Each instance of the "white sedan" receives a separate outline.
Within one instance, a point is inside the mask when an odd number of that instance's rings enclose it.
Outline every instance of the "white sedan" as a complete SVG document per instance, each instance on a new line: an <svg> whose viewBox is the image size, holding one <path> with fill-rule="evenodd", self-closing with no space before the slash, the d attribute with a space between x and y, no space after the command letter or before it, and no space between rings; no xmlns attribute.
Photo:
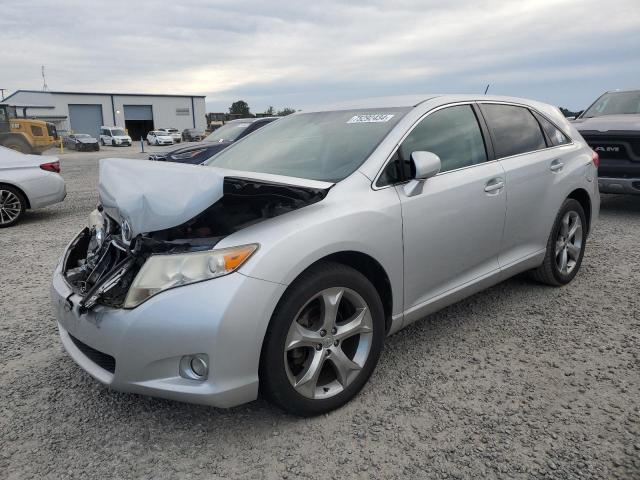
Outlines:
<svg viewBox="0 0 640 480"><path fill-rule="evenodd" d="M150 131L147 136L147 143L150 145L173 145L174 141L173 137L169 134L165 132L159 131Z"/></svg>
<svg viewBox="0 0 640 480"><path fill-rule="evenodd" d="M34 209L48 206L63 201L66 195L66 184L60 175L60 164L57 157L51 157L35 155L26 155L0 146L0 228L12 226L21 218L26 209Z"/></svg>

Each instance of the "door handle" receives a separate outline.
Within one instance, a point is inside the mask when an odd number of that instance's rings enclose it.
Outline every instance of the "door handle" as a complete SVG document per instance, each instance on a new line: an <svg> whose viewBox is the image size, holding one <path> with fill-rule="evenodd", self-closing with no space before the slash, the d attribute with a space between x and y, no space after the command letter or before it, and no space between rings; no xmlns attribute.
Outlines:
<svg viewBox="0 0 640 480"><path fill-rule="evenodd" d="M550 170L553 172L558 172L562 170L564 165L564 163L563 163L558 160L554 160L551 164L550 166Z"/></svg>
<svg viewBox="0 0 640 480"><path fill-rule="evenodd" d="M485 186L484 191L488 193L498 192L500 190L504 188L504 182L501 178L497 178L497 179L490 180Z"/></svg>

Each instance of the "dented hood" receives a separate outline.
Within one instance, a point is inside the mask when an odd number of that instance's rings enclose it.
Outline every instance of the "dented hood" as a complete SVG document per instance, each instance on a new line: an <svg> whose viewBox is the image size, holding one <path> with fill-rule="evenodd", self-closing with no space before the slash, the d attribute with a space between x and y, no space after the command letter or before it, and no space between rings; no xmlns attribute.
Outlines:
<svg viewBox="0 0 640 480"><path fill-rule="evenodd" d="M163 230L183 224L205 210L224 196L224 177L230 177L258 180L262 183L270 183L278 185L293 185L297 187L328 190L333 184L324 182L274 175L174 163L152 162L130 159L109 158L100 161L98 190L101 203L107 214L119 222L127 221L133 238L139 234Z"/></svg>

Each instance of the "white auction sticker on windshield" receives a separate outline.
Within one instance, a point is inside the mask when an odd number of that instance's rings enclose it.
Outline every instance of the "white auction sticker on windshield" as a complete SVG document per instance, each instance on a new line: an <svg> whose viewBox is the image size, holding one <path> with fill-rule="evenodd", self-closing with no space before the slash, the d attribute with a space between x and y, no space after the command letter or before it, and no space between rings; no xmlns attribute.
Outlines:
<svg viewBox="0 0 640 480"><path fill-rule="evenodd" d="M347 121L348 124L355 123L382 123L388 121L395 116L392 114L365 114L363 115L356 115Z"/></svg>

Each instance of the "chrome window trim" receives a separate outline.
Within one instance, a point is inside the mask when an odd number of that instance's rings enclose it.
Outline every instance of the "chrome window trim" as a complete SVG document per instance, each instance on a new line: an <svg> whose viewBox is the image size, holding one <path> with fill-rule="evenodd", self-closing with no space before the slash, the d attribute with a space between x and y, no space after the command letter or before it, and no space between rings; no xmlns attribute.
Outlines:
<svg viewBox="0 0 640 480"><path fill-rule="evenodd" d="M534 107L529 105L516 102L493 100L467 100L469 101L454 102L438 106L420 116L401 138L390 153L374 178L371 185L373 190L379 190L407 183L409 180L381 186L376 185L382 173L399 147L406 138L416 127L421 122L428 116L442 109L455 106L481 104L494 104L514 106L528 109L534 111L548 121L571 141L567 144L551 146L542 149L525 152L505 157L496 158L492 160L488 160L484 162L439 173L436 176L467 169L490 163L497 162L530 154L558 148L571 146L575 144L574 140L564 130L559 127L544 114ZM481 131L485 144L486 149L486 140L481 127Z"/></svg>

